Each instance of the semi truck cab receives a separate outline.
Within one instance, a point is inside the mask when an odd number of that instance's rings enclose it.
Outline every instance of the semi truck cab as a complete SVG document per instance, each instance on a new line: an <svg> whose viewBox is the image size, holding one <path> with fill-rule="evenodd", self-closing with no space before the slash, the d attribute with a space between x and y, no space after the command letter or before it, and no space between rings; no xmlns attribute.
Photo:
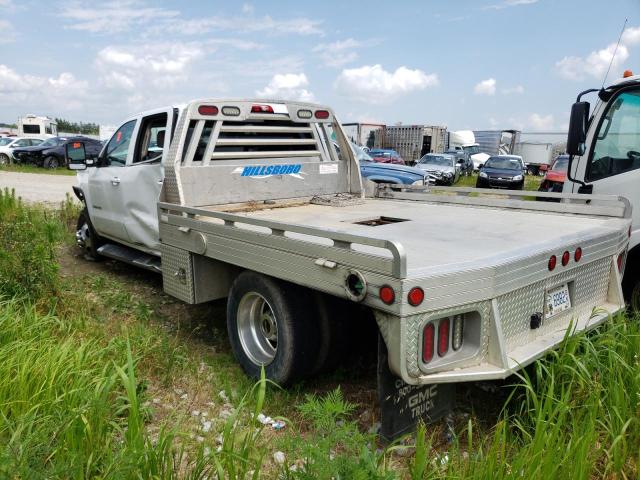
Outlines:
<svg viewBox="0 0 640 480"><path fill-rule="evenodd" d="M633 206L632 221L629 246L623 282L623 289L626 299L636 310L640 308L640 109L640 76L627 71L624 77L605 88L588 90L579 94L577 100L572 106L567 147L567 151L570 155L568 177L563 188L563 193L613 194L626 197ZM596 93L598 101L590 114L590 103L581 99L584 95Z"/></svg>

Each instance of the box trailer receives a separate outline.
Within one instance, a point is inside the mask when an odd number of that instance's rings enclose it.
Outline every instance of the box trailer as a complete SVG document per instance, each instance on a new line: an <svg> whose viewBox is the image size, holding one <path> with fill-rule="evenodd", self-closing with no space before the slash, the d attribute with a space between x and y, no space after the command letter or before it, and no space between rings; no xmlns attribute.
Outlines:
<svg viewBox="0 0 640 480"><path fill-rule="evenodd" d="M520 141L521 132L517 130L473 130L475 141L479 146L480 151L489 155L506 155L515 154L515 150L517 145Z"/></svg>
<svg viewBox="0 0 640 480"><path fill-rule="evenodd" d="M544 174L544 173L551 165L553 161L553 153L554 151L552 143L532 142L521 142L517 144L516 150L514 153L521 156L527 168L529 174L536 175Z"/></svg>

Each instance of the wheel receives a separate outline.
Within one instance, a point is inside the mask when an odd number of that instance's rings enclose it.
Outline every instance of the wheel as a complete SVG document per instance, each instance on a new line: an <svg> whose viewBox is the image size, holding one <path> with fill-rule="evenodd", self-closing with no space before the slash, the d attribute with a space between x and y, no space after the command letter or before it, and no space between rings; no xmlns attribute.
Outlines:
<svg viewBox="0 0 640 480"><path fill-rule="evenodd" d="M59 161L56 156L48 156L50 157L46 157L43 163L43 167L49 169L55 169L59 167L60 166Z"/></svg>
<svg viewBox="0 0 640 480"><path fill-rule="evenodd" d="M0 165L7 165L11 164L11 160L9 156L6 154L0 154Z"/></svg>
<svg viewBox="0 0 640 480"><path fill-rule="evenodd" d="M97 261L102 258L96 250L101 246L102 242L100 238L96 233L91 223L87 209L83 209L78 218L76 232L76 242L83 250L85 259L92 261Z"/></svg>
<svg viewBox="0 0 640 480"><path fill-rule="evenodd" d="M245 271L236 278L231 288L227 305L227 321L228 333L234 356L243 369L250 377L259 378L263 365L266 377L281 385L288 385L310 374L317 362L318 348L318 326L314 313L310 308L314 304L311 292L295 285L284 282L250 271Z"/></svg>

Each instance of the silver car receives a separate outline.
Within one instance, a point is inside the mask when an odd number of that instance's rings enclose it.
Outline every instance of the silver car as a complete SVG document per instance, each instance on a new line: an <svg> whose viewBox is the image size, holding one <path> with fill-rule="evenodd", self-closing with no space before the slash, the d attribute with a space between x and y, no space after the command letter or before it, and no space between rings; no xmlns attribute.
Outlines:
<svg viewBox="0 0 640 480"><path fill-rule="evenodd" d="M459 166L456 163L456 156L449 154L439 154L431 153L425 155L418 160L415 166L427 172L436 178L436 183L442 185L452 185L459 180L460 172Z"/></svg>

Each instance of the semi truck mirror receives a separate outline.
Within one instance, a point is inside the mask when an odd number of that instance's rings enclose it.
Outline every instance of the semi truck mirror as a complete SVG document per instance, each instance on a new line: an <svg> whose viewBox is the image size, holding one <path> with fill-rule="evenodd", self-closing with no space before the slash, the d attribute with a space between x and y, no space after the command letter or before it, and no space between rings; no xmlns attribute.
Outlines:
<svg viewBox="0 0 640 480"><path fill-rule="evenodd" d="M567 153L570 155L576 155L580 156L585 154L587 125L589 113L589 109L590 103L579 101L572 104L567 142Z"/></svg>
<svg viewBox="0 0 640 480"><path fill-rule="evenodd" d="M87 167L87 162L86 155L85 146L83 142L70 142L65 146L66 161L68 169L73 170L85 170Z"/></svg>

